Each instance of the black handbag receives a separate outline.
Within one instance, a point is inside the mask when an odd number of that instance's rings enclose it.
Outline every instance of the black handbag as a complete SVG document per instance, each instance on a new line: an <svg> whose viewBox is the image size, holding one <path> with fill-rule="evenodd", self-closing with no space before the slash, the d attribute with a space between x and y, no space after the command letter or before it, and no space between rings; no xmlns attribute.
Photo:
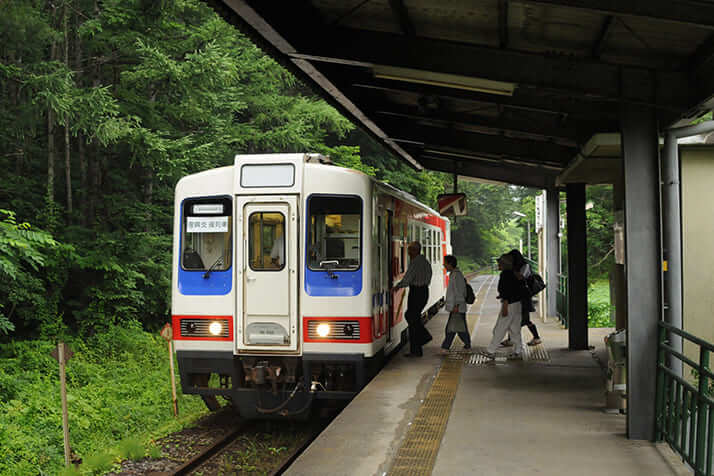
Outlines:
<svg viewBox="0 0 714 476"><path fill-rule="evenodd" d="M533 296L545 289L546 285L543 279L539 274L535 273L531 273L526 279L526 286L531 296Z"/></svg>

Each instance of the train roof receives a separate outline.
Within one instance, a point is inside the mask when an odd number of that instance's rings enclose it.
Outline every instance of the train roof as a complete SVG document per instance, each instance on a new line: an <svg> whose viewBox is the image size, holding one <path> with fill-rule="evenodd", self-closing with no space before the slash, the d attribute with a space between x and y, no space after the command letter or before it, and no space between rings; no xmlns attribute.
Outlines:
<svg viewBox="0 0 714 476"><path fill-rule="evenodd" d="M421 202L413 195L405 191L399 189L388 183L380 181L358 170L339 166L333 163L330 158L321 154L305 153L279 153L277 154L252 154L236 155L234 165L220 167L203 171L188 175L179 180L179 183L187 179L210 176L227 172L230 168L233 171L243 158L255 158L261 156L267 159L273 158L278 156L283 159L291 159L297 162L301 161L315 166L326 167L334 167L340 171L357 174L362 176L379 186L389 193L412 205L417 206L432 214L440 217L447 221L450 221L448 217L440 215L436 210Z"/></svg>

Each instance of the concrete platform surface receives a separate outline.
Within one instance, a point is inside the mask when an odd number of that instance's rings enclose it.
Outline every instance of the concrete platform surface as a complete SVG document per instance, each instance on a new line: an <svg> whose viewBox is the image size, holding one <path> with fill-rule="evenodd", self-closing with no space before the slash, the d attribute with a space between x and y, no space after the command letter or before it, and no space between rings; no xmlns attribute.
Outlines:
<svg viewBox="0 0 714 476"><path fill-rule="evenodd" d="M603 338L611 329L590 329L589 339L594 351L567 351L567 332L551 319L547 324L535 319L543 340L543 346L551 360L509 361L503 360L482 364L465 361L447 425L433 469L433 475L482 475L487 476L544 474L551 475L685 475L692 474L666 445L627 440L624 415L604 413L604 376L597 358L603 360ZM438 354L447 315L442 311L426 325L435 338L426 346L423 359L409 359L397 354L388 364L292 465L285 475L365 476L389 474L391 464L409 427L438 372L443 357ZM480 276L471 281L478 298L469 311L469 323L475 350L489 343L498 310L495 276ZM525 342L532 337L524 327L522 332ZM457 337L451 349L461 349L461 343Z"/></svg>

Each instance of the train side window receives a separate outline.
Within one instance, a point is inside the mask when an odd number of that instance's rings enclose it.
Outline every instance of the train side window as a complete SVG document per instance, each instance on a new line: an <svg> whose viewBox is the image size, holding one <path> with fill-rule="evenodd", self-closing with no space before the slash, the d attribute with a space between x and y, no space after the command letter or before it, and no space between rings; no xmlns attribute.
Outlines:
<svg viewBox="0 0 714 476"><path fill-rule="evenodd" d="M424 246L423 244L424 251L424 255L429 262L431 262L431 232L428 228L424 230Z"/></svg>
<svg viewBox="0 0 714 476"><path fill-rule="evenodd" d="M249 235L248 239L249 253L249 262L250 268L256 271L275 271L283 269L285 265L285 216L279 212L255 212L250 215L249 220Z"/></svg>
<svg viewBox="0 0 714 476"><path fill-rule="evenodd" d="M353 271L359 269L361 263L362 223L362 202L359 197L346 195L313 195L308 200L308 217L307 262L309 269L316 271L341 270Z"/></svg>
<svg viewBox="0 0 714 476"><path fill-rule="evenodd" d="M181 253L180 260L182 269L189 271L224 271L230 269L232 258L232 203L230 198L201 198L199 199L188 199L183 202L182 213Z"/></svg>

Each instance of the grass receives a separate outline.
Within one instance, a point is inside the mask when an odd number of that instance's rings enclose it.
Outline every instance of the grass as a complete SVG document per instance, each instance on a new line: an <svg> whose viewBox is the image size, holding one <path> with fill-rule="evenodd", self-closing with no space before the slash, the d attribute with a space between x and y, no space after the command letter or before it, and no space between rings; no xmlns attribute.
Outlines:
<svg viewBox="0 0 714 476"><path fill-rule="evenodd" d="M174 419L172 412L167 345L160 337L143 331L138 324L113 328L105 334L98 334L85 341L77 340L68 343L75 353L67 365L67 381L70 445L74 454L84 462L80 469L82 474L95 474L110 469L123 457L139 459L152 451L151 440L181 428L207 412L199 397L179 395L180 418ZM55 346L53 342L36 340L11 342L0 346L0 475L57 474L62 470L64 462L58 364L49 354Z"/></svg>
<svg viewBox="0 0 714 476"><path fill-rule="evenodd" d="M588 288L588 327L594 328L601 327L615 327L615 323L611 320L611 312L614 307L610 305L609 282L607 279L601 279L590 284Z"/></svg>

